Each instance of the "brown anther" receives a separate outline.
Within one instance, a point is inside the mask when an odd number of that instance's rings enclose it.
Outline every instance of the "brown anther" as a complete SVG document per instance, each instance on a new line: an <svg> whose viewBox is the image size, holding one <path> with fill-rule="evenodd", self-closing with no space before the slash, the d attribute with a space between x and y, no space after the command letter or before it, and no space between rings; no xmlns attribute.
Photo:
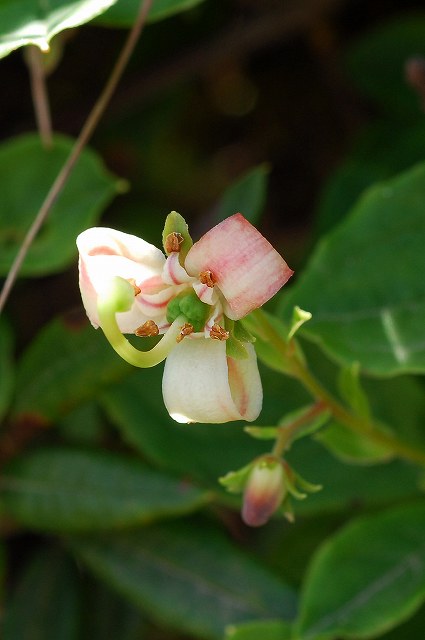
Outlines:
<svg viewBox="0 0 425 640"><path fill-rule="evenodd" d="M142 325L135 330L135 335L139 337L151 337L159 335L159 329L156 323L152 320L148 320Z"/></svg>
<svg viewBox="0 0 425 640"><path fill-rule="evenodd" d="M165 250L167 254L174 252L180 252L180 246L184 240L183 235L178 232L173 232L168 234L165 240Z"/></svg>
<svg viewBox="0 0 425 640"><path fill-rule="evenodd" d="M210 333L210 338L221 341L226 340L229 338L229 331L227 331L217 323L215 323L212 327Z"/></svg>
<svg viewBox="0 0 425 640"><path fill-rule="evenodd" d="M201 283L206 285L211 288L215 285L216 281L211 271L209 270L205 270L199 274L199 279Z"/></svg>
<svg viewBox="0 0 425 640"><path fill-rule="evenodd" d="M141 292L141 288L137 285L135 280L133 278L129 278L128 281L133 287L135 296L139 295Z"/></svg>
<svg viewBox="0 0 425 640"><path fill-rule="evenodd" d="M189 323L184 323L181 328L180 334L177 336L176 341L177 343L181 342L184 338L192 333L193 333L194 329L193 325Z"/></svg>

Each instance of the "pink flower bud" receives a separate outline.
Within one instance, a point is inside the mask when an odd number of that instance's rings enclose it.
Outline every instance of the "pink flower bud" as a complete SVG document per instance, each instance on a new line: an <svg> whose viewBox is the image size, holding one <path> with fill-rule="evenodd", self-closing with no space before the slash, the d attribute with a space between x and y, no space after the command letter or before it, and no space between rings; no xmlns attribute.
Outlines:
<svg viewBox="0 0 425 640"><path fill-rule="evenodd" d="M265 524L281 505L286 494L285 477L282 461L270 455L260 458L253 466L246 485L244 492L242 512L242 518L247 525L257 527Z"/></svg>

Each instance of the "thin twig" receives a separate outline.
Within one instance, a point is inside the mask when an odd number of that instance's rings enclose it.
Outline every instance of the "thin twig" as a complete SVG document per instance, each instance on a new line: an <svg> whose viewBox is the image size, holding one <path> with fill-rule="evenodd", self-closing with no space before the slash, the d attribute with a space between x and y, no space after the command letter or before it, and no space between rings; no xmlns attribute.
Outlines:
<svg viewBox="0 0 425 640"><path fill-rule="evenodd" d="M43 145L47 149L51 148L52 144L52 129L50 109L46 81L46 76L42 59L43 54L37 46L32 45L28 47L26 59L30 74L32 96L36 119L38 128Z"/></svg>
<svg viewBox="0 0 425 640"><path fill-rule="evenodd" d="M39 230L45 221L58 197L65 185L83 149L92 135L113 94L136 44L142 30L146 23L147 16L154 0L143 0L135 23L128 37L105 86L88 117L65 163L56 178L33 222L25 237L16 257L9 271L0 296L0 315L4 307L28 251Z"/></svg>

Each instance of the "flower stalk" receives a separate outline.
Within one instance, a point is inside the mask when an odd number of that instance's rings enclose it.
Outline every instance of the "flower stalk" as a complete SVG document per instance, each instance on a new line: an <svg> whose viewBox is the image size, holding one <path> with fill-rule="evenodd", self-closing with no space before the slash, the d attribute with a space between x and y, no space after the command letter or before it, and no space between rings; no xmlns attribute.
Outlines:
<svg viewBox="0 0 425 640"><path fill-rule="evenodd" d="M97 306L101 327L106 337L113 348L125 361L134 366L141 368L150 368L165 360L178 341L182 328L186 322L185 316L181 315L176 318L159 342L150 350L145 352L137 349L125 338L118 325L116 314L128 311L131 307L134 297L134 289L132 284L120 277L116 277L109 282L107 287L98 295Z"/></svg>
<svg viewBox="0 0 425 640"><path fill-rule="evenodd" d="M266 339L281 356L288 367L288 373L298 380L320 405L323 411L327 410L339 422L354 432L388 448L395 455L416 464L425 465L425 452L404 442L379 428L374 421L369 418L353 414L331 395L311 373L294 340L285 341L267 319L267 315L258 309L252 313L264 339ZM281 444L277 441L276 446L278 450L287 445L284 437Z"/></svg>

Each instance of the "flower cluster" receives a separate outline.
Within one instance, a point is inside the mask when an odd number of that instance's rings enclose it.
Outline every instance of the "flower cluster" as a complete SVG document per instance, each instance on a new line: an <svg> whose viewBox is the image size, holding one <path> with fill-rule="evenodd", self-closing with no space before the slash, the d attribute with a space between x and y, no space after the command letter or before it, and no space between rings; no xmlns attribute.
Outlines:
<svg viewBox="0 0 425 640"><path fill-rule="evenodd" d="M100 326L116 351L129 362L137 366L151 366L166 358L163 380L164 402L171 416L177 421L218 423L241 419L252 421L259 415L262 403L262 390L252 339L238 321L270 299L286 282L293 272L268 241L240 213L229 217L210 230L193 245L185 222L179 214L172 212L167 218L163 238L165 253L140 238L107 228L90 228L78 236L80 286L83 302L89 319L96 328ZM151 351L145 352L134 348L124 337L124 332L142 336L164 335Z"/></svg>

